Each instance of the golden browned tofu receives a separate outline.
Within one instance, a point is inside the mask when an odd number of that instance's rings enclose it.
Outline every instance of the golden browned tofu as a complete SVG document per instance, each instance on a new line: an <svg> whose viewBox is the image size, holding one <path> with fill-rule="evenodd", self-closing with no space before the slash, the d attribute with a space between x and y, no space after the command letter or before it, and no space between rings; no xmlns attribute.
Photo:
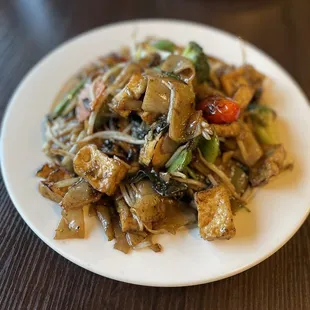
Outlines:
<svg viewBox="0 0 310 310"><path fill-rule="evenodd" d="M140 152L139 161L142 164L148 166L151 162L153 167L158 168L163 167L175 151L179 144L172 140L170 138L168 134L162 135L161 133L151 140L147 139L147 140Z"/></svg>
<svg viewBox="0 0 310 310"><path fill-rule="evenodd" d="M231 97L235 94L239 87L243 85L248 86L255 90L261 87L265 76L257 71L256 71L254 67L249 65L245 65L234 70L228 73L223 75L220 79L224 90L227 95Z"/></svg>
<svg viewBox="0 0 310 310"><path fill-rule="evenodd" d="M212 87L206 82L193 86L195 87L195 93L198 99L201 100L202 100L209 96L217 96L215 95L223 96L224 94L220 91L219 90Z"/></svg>
<svg viewBox="0 0 310 310"><path fill-rule="evenodd" d="M223 186L225 185L221 185L210 189L195 193L195 202L197 206L198 212L198 224L202 238L211 241L215 239L230 239L235 235L236 231L233 221L233 216L231 208L228 190Z"/></svg>
<svg viewBox="0 0 310 310"><path fill-rule="evenodd" d="M139 159L139 163L144 164L142 165L148 166L151 162L154 155L155 149L162 135L161 133L155 137L154 138L152 133L149 133L147 136L146 143L145 143L140 151Z"/></svg>
<svg viewBox="0 0 310 310"><path fill-rule="evenodd" d="M140 73L136 73L132 75L132 76L127 85L123 89L123 90L116 95L113 99L111 107L114 111L121 115L121 116L126 117L130 114L131 111L141 111L142 101L137 101L146 90L147 82L144 76Z"/></svg>
<svg viewBox="0 0 310 310"><path fill-rule="evenodd" d="M235 137L239 135L240 133L240 125L238 122L234 122L230 124L213 124L212 127L217 135L220 137L227 137L227 138L231 137Z"/></svg>
<svg viewBox="0 0 310 310"><path fill-rule="evenodd" d="M227 96L232 97L233 95L241 85L247 85L247 80L241 75L240 75L239 71L234 71L224 75L220 78L224 91Z"/></svg>
<svg viewBox="0 0 310 310"><path fill-rule="evenodd" d="M160 115L159 113L147 112L138 112L138 114L141 118L146 124L150 125L156 121Z"/></svg>
<svg viewBox="0 0 310 310"><path fill-rule="evenodd" d="M80 176L84 178L97 190L110 196L113 195L117 187L124 177L125 177L128 170L129 166L117 157L110 158L96 148L98 147L92 144L83 147L76 155L73 162L74 167L74 171Z"/></svg>
<svg viewBox="0 0 310 310"><path fill-rule="evenodd" d="M119 213L120 219L120 224L122 231L122 232L139 231L139 226L136 220L135 218L134 220L132 213L131 213L129 208L124 199L120 199L115 201L117 212Z"/></svg>

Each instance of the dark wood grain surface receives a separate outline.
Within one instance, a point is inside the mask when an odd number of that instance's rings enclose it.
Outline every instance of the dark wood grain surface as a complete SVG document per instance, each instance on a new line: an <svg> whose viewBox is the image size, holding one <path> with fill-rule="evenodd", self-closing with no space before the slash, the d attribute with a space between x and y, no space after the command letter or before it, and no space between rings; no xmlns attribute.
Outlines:
<svg viewBox="0 0 310 310"><path fill-rule="evenodd" d="M25 224L15 209L7 193L2 180L0 178L0 309L246 309L310 309L310 220L308 219L294 237L280 250L267 260L255 267L239 275L218 282L187 288L152 288L125 284L98 276L75 265L63 258L45 245ZM187 19L215 26L236 34L253 43L273 57L294 76L308 96L310 96L310 49L309 44L310 22L310 0L190 0L123 1L91 0L0 0L0 115L1 119L9 99L17 85L28 70L48 52L67 39L91 28L120 20L151 17Z"/></svg>

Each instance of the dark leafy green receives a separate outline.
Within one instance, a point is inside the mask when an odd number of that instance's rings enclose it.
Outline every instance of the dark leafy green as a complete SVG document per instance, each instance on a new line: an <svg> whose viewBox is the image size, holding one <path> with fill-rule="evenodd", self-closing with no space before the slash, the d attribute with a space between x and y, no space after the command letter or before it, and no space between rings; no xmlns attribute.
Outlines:
<svg viewBox="0 0 310 310"><path fill-rule="evenodd" d="M146 170L144 171L140 170L130 181L131 183L135 183L140 181L145 178L147 178L151 181L153 189L162 196L164 197L168 197L179 198L183 196L184 192L185 191L186 191L188 187L186 184L178 182L174 180L170 180L169 182L164 181L159 175L156 171L152 170L150 171Z"/></svg>
<svg viewBox="0 0 310 310"><path fill-rule="evenodd" d="M211 138L210 140L203 139L200 143L199 145L199 149L200 149L203 156L208 162L213 163L214 163L216 159L220 153L220 143L218 137L214 134Z"/></svg>

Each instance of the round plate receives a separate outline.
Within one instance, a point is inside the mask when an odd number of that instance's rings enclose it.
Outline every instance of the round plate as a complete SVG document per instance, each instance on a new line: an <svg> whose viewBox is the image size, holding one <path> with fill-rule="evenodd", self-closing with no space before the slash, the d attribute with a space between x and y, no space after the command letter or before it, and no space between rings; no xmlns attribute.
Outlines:
<svg viewBox="0 0 310 310"><path fill-rule="evenodd" d="M66 80L80 68L101 55L117 50L122 46L132 44L132 35L135 31L139 40L151 35L168 38L180 44L185 44L189 41L196 41L203 46L208 54L217 56L225 61L238 65L242 64L242 56L239 39L229 34L206 26L181 21L141 20L120 23L103 27L81 35L60 46L35 66L18 87L7 109L3 124L1 146L2 170L7 189L18 211L29 226L43 241L60 254L76 264L98 274L121 281L150 286L181 286L199 284L218 280L241 272L257 264L271 255L287 242L303 223L309 212L310 190L310 162L307 154L310 149L309 128L310 112L306 98L292 78L273 60L250 44L246 44L247 61L269 77L265 99L278 113L281 137L287 151L294 158L295 166L293 172L286 172L268 185L259 190L249 207L252 212L240 211L235 218L237 233L233 240L208 242L201 239L197 229L181 231L174 235L164 235L157 237L165 250L157 254L149 250L133 251L129 256L113 249L113 242L108 242L99 224L93 217L87 222L87 239L81 240L53 241L54 231L60 218L60 208L42 197L38 191L38 180L34 175L37 168L47 160L41 151L42 139L41 124L54 98Z"/></svg>

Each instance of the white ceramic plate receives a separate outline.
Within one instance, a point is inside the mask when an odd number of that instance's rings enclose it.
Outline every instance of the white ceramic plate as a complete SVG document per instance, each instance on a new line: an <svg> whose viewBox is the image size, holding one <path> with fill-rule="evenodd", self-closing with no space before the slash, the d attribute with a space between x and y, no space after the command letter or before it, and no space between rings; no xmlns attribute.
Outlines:
<svg viewBox="0 0 310 310"><path fill-rule="evenodd" d="M108 242L99 224L93 218L88 225L88 239L82 240L54 241L53 234L60 217L59 207L40 196L37 189L38 179L34 177L35 170L47 160L41 151L42 142L41 123L55 96L65 81L81 67L93 60L98 56L118 49L120 46L130 44L133 31L137 31L139 40L151 34L169 38L180 44L185 44L191 40L199 42L208 54L215 55L230 63L241 64L241 49L237 37L209 27L186 22L154 20L143 20L115 24L100 28L79 36L62 45L37 64L25 78L16 91L9 105L3 122L1 146L2 169L5 182L10 195L18 211L30 227L43 241L60 254L81 267L110 278L137 284L155 286L185 286L215 281L241 272L257 264L271 255L287 242L303 223L309 212L310 190L310 163L308 153L310 149L309 129L310 111L306 98L292 78L275 62L252 45L246 45L247 60L272 79L265 97L267 102L273 105L278 114L282 138L286 148L295 161L295 168L293 172L287 172L270 184L259 191L254 200L250 205L251 213L239 212L235 218L237 233L236 237L229 241L206 242L201 239L197 229L179 232L176 236L166 235L158 237L165 250L159 255L149 250L135 251L127 255L113 249L113 242Z"/></svg>

